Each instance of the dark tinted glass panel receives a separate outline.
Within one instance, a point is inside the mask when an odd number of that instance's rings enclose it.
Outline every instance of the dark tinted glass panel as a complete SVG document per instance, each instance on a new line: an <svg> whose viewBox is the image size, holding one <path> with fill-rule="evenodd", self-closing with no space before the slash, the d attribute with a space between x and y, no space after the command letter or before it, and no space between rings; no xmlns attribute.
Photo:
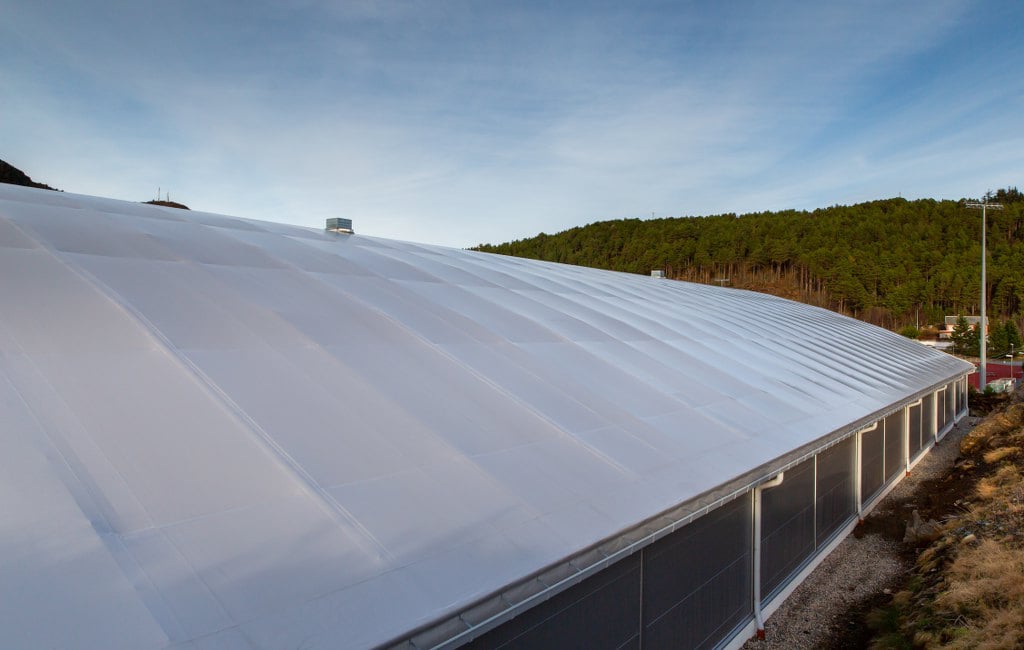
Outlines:
<svg viewBox="0 0 1024 650"><path fill-rule="evenodd" d="M862 434L861 451L861 486L862 502L867 503L874 494L880 489L884 482L884 471L883 464L884 444L883 427L881 421L877 427Z"/></svg>
<svg viewBox="0 0 1024 650"><path fill-rule="evenodd" d="M631 648L638 647L640 616L640 554L636 553L487 633L464 647L480 650L496 649Z"/></svg>
<svg viewBox="0 0 1024 650"><path fill-rule="evenodd" d="M814 462L812 458L786 471L782 485L762 491L762 538L761 561L762 593L765 600L784 584L787 578L804 564L814 551L815 541L814 491L815 487Z"/></svg>
<svg viewBox="0 0 1024 650"><path fill-rule="evenodd" d="M851 437L819 454L817 462L816 540L819 547L856 514L854 475L855 461L855 439Z"/></svg>
<svg viewBox="0 0 1024 650"><path fill-rule="evenodd" d="M922 425L923 445L926 446L930 444L929 440L934 439L936 430L935 427L935 394L930 394L923 397L922 408Z"/></svg>
<svg viewBox="0 0 1024 650"><path fill-rule="evenodd" d="M885 451L885 471L886 481L891 480L900 474L905 468L904 444L905 440L904 421L903 411L899 411L886 417L884 421Z"/></svg>
<svg viewBox="0 0 1024 650"><path fill-rule="evenodd" d="M752 615L751 592L752 588L752 501L749 494L698 519L676 532L658 541L643 551L644 648L712 648Z"/></svg>
<svg viewBox="0 0 1024 650"><path fill-rule="evenodd" d="M908 436L909 454L911 458L916 457L924 446L923 435L923 428L921 423L922 411L922 404L909 407L909 429Z"/></svg>
<svg viewBox="0 0 1024 650"><path fill-rule="evenodd" d="M946 400L946 414L945 423L948 424L953 421L955 416L956 400L955 396L957 387L955 383L949 383L946 393L948 396Z"/></svg>

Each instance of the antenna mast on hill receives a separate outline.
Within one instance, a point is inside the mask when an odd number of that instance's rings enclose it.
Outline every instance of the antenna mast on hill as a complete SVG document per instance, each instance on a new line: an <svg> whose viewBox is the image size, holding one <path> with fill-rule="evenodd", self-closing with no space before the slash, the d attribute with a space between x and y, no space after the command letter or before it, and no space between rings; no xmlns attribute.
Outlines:
<svg viewBox="0 0 1024 650"><path fill-rule="evenodd" d="M988 195L982 203L974 202L964 203L967 209L981 209L982 213L981 286L979 337L980 350L979 377L979 390L984 393L987 383L986 349L987 337L986 302L986 209L1003 210L1003 205L996 203L988 203Z"/></svg>

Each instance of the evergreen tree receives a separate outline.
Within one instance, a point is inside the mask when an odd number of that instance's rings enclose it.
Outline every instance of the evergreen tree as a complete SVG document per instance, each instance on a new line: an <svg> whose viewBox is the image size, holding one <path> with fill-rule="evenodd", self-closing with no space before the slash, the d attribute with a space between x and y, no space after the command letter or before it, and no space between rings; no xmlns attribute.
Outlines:
<svg viewBox="0 0 1024 650"><path fill-rule="evenodd" d="M978 328L972 328L963 313L956 318L956 323L953 327L953 332L949 338L953 343L953 354L977 355L980 350L981 344L981 340L978 335Z"/></svg>
<svg viewBox="0 0 1024 650"><path fill-rule="evenodd" d="M967 356L980 356L980 327L976 326L970 328L965 338L963 355Z"/></svg>
<svg viewBox="0 0 1024 650"><path fill-rule="evenodd" d="M986 352L988 357L1001 357L1008 353L1010 348L1010 343L1007 336L1006 324L1001 322L991 326L989 335L987 348Z"/></svg>
<svg viewBox="0 0 1024 650"><path fill-rule="evenodd" d="M1015 323L1011 320L1007 320L992 327L988 342L988 355L991 357L1000 357L1005 356L1012 351L1020 351L1021 347L1021 335Z"/></svg>
<svg viewBox="0 0 1024 650"><path fill-rule="evenodd" d="M1020 352L1022 341L1020 332L1013 320L1007 320L1002 325L1000 329L1000 341L1003 346L997 349L1003 354L1007 354L1011 352Z"/></svg>

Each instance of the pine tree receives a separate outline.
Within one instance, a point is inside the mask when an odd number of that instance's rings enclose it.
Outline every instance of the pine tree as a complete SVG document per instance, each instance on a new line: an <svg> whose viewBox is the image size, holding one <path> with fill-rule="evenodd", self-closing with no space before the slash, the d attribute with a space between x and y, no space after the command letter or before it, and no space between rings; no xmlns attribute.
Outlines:
<svg viewBox="0 0 1024 650"><path fill-rule="evenodd" d="M997 323L991 327L988 339L987 356L992 357L1001 357L1008 353L1010 348L1010 344L1007 338L1007 331L1004 323Z"/></svg>
<svg viewBox="0 0 1024 650"><path fill-rule="evenodd" d="M953 353L968 356L978 356L980 353L980 327L972 327L963 315L959 315L951 337Z"/></svg>
<svg viewBox="0 0 1024 650"><path fill-rule="evenodd" d="M971 328L966 319L963 315L959 315L951 335L952 347L953 354L966 354L966 350L970 336Z"/></svg>
<svg viewBox="0 0 1024 650"><path fill-rule="evenodd" d="M1021 333L1014 321L1010 320L1005 322L1003 327L1005 340L1008 348L1013 351L1017 352L1021 351L1022 343Z"/></svg>

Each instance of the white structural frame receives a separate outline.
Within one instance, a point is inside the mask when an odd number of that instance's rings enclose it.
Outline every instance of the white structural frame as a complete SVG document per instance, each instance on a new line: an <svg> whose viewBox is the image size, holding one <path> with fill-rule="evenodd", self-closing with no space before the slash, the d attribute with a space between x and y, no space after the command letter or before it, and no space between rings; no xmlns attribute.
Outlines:
<svg viewBox="0 0 1024 650"><path fill-rule="evenodd" d="M762 607L759 613L763 621L767 620L817 567L846 539L863 520L864 514L873 510L906 476L898 476L886 486L867 504L861 504L860 489L860 439L862 434L872 430L876 427L870 426L859 430L855 433L857 462L855 471L858 514L835 534L829 542L797 573L788 582L787 586L776 594L771 600ZM763 623L755 619L751 621L733 636L728 642L721 646L722 650L739 650L752 635L762 639ZM968 414L966 406L944 427L943 436L951 430L960 419ZM919 462L939 441L935 441L923 449L917 458ZM759 573L754 573L754 582L759 584L760 578ZM754 590L755 596L759 595L760 584ZM903 407L907 412L912 404L907 404ZM957 381L966 381L965 377Z"/></svg>
<svg viewBox="0 0 1024 650"><path fill-rule="evenodd" d="M780 472L777 476L757 486L753 490L753 598L754 616L758 638L764 638L764 618L762 610L761 579L761 559L762 515L762 494L763 490L774 488L782 484L784 480L784 472Z"/></svg>

